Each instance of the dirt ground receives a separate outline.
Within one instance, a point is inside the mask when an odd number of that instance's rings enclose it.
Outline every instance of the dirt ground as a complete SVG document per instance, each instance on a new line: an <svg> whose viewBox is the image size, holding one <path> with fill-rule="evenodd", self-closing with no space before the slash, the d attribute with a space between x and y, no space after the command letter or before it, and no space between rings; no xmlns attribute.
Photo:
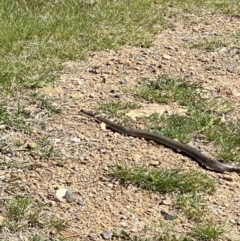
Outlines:
<svg viewBox="0 0 240 241"><path fill-rule="evenodd" d="M225 47L221 46L210 52L200 48L189 48L185 45L213 37L222 37L227 40L238 33L238 43L240 31L240 19L221 15L215 15L200 17L189 15L181 22L175 23L175 28L167 29L154 38L153 47L147 48L124 46L119 50L111 50L88 53L88 57L85 61L64 63L64 72L60 73L59 79L55 82L55 86L42 88L41 92L49 96L53 101L55 105L61 108L62 113L48 119L45 129L38 132L39 136L48 133L55 149L59 151L66 161L61 165L57 165L55 161L37 160L23 152L19 152L18 158L32 164L35 168L27 172L23 171L9 171L8 175L17 177L21 180L19 184L23 192L31 195L48 205L44 209L49 217L53 215L66 220L69 224L67 231L63 233L63 237L74 237L74 240L102 240L101 234L105 231L114 231L120 229L128 230L132 233L150 237L157 234L161 235L164 231L163 224L173 226L172 233L177 236L183 236L189 232L194 224L185 217L181 211L174 208L172 196L158 193L150 193L132 186L123 186L108 176L109 168L116 164L150 164L154 161L160 161L159 167L190 169L194 169L207 174L215 179L217 183L217 191L212 195L207 196L208 210L206 216L218 224L223 224L228 232L223 236L222 240L240 240L240 177L236 173L224 174L214 173L203 169L196 163L190 159L165 147L141 139L124 136L102 128L100 124L83 115L78 114L80 109L96 110L100 103L105 103L111 101L127 101L148 104L147 102L134 99L134 94L125 90L137 88L142 78L154 79L158 76L166 75L175 78L185 78L191 81L201 84L207 96L226 99L231 101L234 107L234 112L228 117L240 121L240 64L239 43L238 49L230 44ZM56 191L64 187L75 194L76 201L56 200ZM200 146L207 156L214 156L214 149L207 143L193 143ZM165 221L161 211L177 214L177 219ZM40 232L44 238L53 234L38 230L30 230L26 232ZM12 234L12 240L19 240L19 235Z"/></svg>

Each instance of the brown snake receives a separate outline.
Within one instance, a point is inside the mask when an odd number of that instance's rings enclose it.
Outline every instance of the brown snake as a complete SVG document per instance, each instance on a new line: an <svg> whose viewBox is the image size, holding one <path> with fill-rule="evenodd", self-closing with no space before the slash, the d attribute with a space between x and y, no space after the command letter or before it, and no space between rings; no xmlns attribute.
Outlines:
<svg viewBox="0 0 240 241"><path fill-rule="evenodd" d="M199 163L204 166L211 169L212 170L218 172L235 172L240 173L240 165L232 165L223 163L213 160L212 160L204 155L193 147L187 145L164 136L154 133L137 129L129 128L123 126L115 123L103 117L99 116L99 115L86 110L81 110L80 112L92 117L97 120L101 122L104 122L107 126L109 128L117 132L126 134L130 136L137 137L141 137L147 140L152 140L158 143L173 149L178 150L194 159Z"/></svg>

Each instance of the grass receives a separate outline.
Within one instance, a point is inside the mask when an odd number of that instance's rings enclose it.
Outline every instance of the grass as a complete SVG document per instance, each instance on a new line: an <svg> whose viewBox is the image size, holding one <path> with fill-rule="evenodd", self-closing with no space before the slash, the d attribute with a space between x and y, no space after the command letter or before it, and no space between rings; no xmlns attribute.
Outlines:
<svg viewBox="0 0 240 241"><path fill-rule="evenodd" d="M239 49L239 45L240 43L238 38L236 34L235 36L217 36L205 37L204 39L196 41L192 43L187 45L188 46L191 48L196 48L208 51L215 51L216 49L220 49L226 47L231 46L231 48Z"/></svg>
<svg viewBox="0 0 240 241"><path fill-rule="evenodd" d="M140 106L135 103L131 102L108 102L110 103L105 103L100 106L100 109L109 113L110 114L114 115L118 115L120 117L124 116L125 113L132 109L135 109L139 107Z"/></svg>
<svg viewBox="0 0 240 241"><path fill-rule="evenodd" d="M54 79L53 69L56 71L61 67L61 63L66 60L82 59L88 50L97 50L109 48L115 48L126 43L131 43L137 45L149 46L150 42L149 36L153 34L163 26L165 22L162 14L164 10L160 6L145 0L136 1L126 4L124 2L100 1L89 4L85 1L61 1L56 4L51 1L42 1L21 1L17 2L13 1L1 1L2 8L0 10L2 30L0 36L1 56L3 57L0 66L2 66L0 73L0 83L4 86L4 89L13 90L21 86L25 86L35 88L46 84L50 82ZM161 14L156 14L159 9ZM159 28L155 26L158 23Z"/></svg>
<svg viewBox="0 0 240 241"><path fill-rule="evenodd" d="M219 237L224 233L224 229L222 225L217 225L211 221L209 221L202 224L197 225L193 230L191 234L199 240L219 240Z"/></svg>
<svg viewBox="0 0 240 241"><path fill-rule="evenodd" d="M192 192L188 194L181 194L177 196L177 199L176 204L185 214L189 219L192 219L196 221L201 221L202 217L207 210L206 206L207 206L206 202L203 197L201 193L192 191L194 192Z"/></svg>
<svg viewBox="0 0 240 241"><path fill-rule="evenodd" d="M214 180L210 179L207 175L204 175L200 173L192 171L187 172L183 172L177 169L151 169L143 167L136 166L131 168L119 166L113 169L112 174L116 177L124 181L128 181L138 186L138 187L153 191L154 192L164 192L162 193L171 192L179 192L184 193L196 191L201 191L210 192L214 191L215 187Z"/></svg>
<svg viewBox="0 0 240 241"><path fill-rule="evenodd" d="M37 88L53 83L60 72L64 61L83 59L89 50L93 51L106 49L117 48L124 44L146 47L151 46L154 34L158 33L161 29L174 26L175 21L183 17L182 13L191 13L200 14L205 11L223 13L235 16L240 14L240 4L238 0L229 1L225 0L215 1L184 0L179 1L173 0L162 0L150 1L146 0L120 1L90 1L84 0L80 1L70 0L53 1L49 0L31 0L8 1L0 0L0 23L1 27L0 36L0 118L1 132L6 133L12 131L20 135L19 139L14 140L0 138L0 152L7 155L17 149L27 149L26 152L38 160L61 159L54 147L47 132L39 139L38 132L43 133L47 118L52 115L58 114L62 111L46 97L38 93ZM41 215L41 204L27 196L15 196L11 195L11 201L5 202L1 199L2 205L5 209L7 220L4 227L13 232L21 232L34 226L43 229L53 228L58 232L67 225L61 220L53 219L51 223L46 223ZM181 140L187 140L193 132L202 135L212 141L220 143L223 151L219 155L229 160L238 158L238 151L236 147L239 143L239 129L233 130L235 123L222 127L218 118L207 113L205 117L199 121L199 126L192 128L186 136L182 135L177 136ZM165 192L172 191L179 191L184 192L199 188L194 180L197 180L211 190L209 185L196 178L201 177L192 173L186 176L176 170L170 170L169 175L172 186L165 187ZM172 97L180 101L183 106L188 102L199 103L190 95L198 95L197 86L191 86L187 82L175 88L175 82L167 81L164 86L152 86L156 96L160 89L165 89L167 94L166 86L170 83L167 88L174 90ZM131 103L112 103L102 108L114 115L119 115L137 106ZM186 132L193 123L190 118L200 117L202 112L197 113L193 106L189 120L175 116L172 122L183 126L182 133ZM181 208L194 206L197 201L201 202L198 198L189 196L188 199L182 199L178 204ZM11 163L7 160L1 160L1 169L24 169L24 165ZM157 180L156 191L160 187L158 179L153 172L149 180L150 186ZM36 144L25 148L23 136L29 138ZM209 45L212 49L223 44L215 41ZM36 234L28 240L41 241L41 237ZM181 98L186 87L189 91L185 98ZM186 208L185 212L193 216L191 208ZM236 34L237 47L239 50L239 36ZM180 178L187 178L188 184L183 183ZM178 240L167 236L163 240ZM182 186L176 187L176 180L180 182ZM165 95L162 101L166 101L169 96ZM156 117L152 116L156 119L149 126L157 123ZM148 96L147 98L157 101L154 97ZM202 230L199 235L195 232L198 236L206 231ZM174 180L173 174L179 179ZM167 126L167 119L163 126ZM174 136L176 132L168 134ZM184 128L183 122L187 123Z"/></svg>
<svg viewBox="0 0 240 241"><path fill-rule="evenodd" d="M169 115L168 114L160 116L158 114L154 114L144 120L148 123L148 129L154 132L158 132L173 139L177 139L184 142L188 142L192 138L198 138L213 142L220 147L219 158L227 162L232 161L238 161L240 156L239 150L240 138L240 129L237 123L229 121L225 123L221 119L223 115L230 114L232 110L231 104L225 100L205 99L201 97L201 87L184 80L175 80L165 76L163 76L153 81L148 81L144 80L142 85L136 91L137 96L148 101L154 101L160 103L166 103L170 104L173 102L177 103L188 110L187 115L181 115L177 114Z"/></svg>
<svg viewBox="0 0 240 241"><path fill-rule="evenodd" d="M175 114L169 115L167 114L160 116L156 113L147 118L142 118L142 120L146 121L149 130L156 132L174 139L184 142L188 142L193 138L198 138L213 142L219 148L218 158L226 162L233 161L240 161L240 155L239 149L240 141L240 129L237 123L229 121L225 123L221 119L223 115L230 114L232 110L231 103L225 100L207 99L203 99L201 93L201 87L185 80L176 80L166 76L162 76L152 81L143 80L142 84L136 91L136 96L151 102L166 103L170 104L173 102L177 103L187 109L187 115ZM130 109L138 107L136 104L120 102L109 102L101 106L102 110L117 116L121 116Z"/></svg>
<svg viewBox="0 0 240 241"><path fill-rule="evenodd" d="M36 227L41 228L45 227L52 228L52 230L56 230L56 232L60 232L62 230L66 227L66 223L62 220L58 219L58 220L51 219L49 222L42 214L42 210L44 205L30 197L31 196L18 196L14 197L10 200L8 202L2 203L2 206L6 208L4 213L6 219L2 226L3 226L9 230L15 232L24 230L30 228L34 228Z"/></svg>
<svg viewBox="0 0 240 241"><path fill-rule="evenodd" d="M161 235L155 235L150 239L131 234L132 233L122 230L118 231L114 233L114 240L135 241L153 241L151 240L160 241L215 241L219 240L224 232L224 229L222 225L217 225L215 224L211 221L207 221L202 224L198 224L194 227L192 229L189 233L189 235L181 237L177 237L176 235L170 235L171 228L167 226L167 228L163 226L163 229L165 229L164 233Z"/></svg>
<svg viewBox="0 0 240 241"><path fill-rule="evenodd" d="M170 23L166 21L166 16L178 15L183 11L196 12L198 8L205 9L215 12L222 12L235 15L240 13L240 5L239 1L173 1L167 1L161 0L150 2L146 0L122 1L92 1L92 4L87 1L62 0L57 3L50 1L7 1L1 0L0 17L1 15L0 52L1 59L0 64L0 85L4 91L13 91L23 86L34 88L44 85L52 81L55 77L54 73L61 68L61 63L66 60L80 59L84 57L86 52L90 50L99 50L103 49L116 48L126 43L142 46L151 46L152 36ZM168 8L170 4L174 4L175 8Z"/></svg>

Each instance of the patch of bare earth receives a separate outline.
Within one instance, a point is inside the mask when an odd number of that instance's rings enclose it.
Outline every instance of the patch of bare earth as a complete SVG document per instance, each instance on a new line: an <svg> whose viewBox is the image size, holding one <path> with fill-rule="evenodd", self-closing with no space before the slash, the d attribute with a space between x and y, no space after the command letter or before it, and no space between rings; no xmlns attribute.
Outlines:
<svg viewBox="0 0 240 241"><path fill-rule="evenodd" d="M68 232L64 236L75 236L75 240L102 240L101 233L108 230L112 231L122 228L136 234L150 237L157 234L161 235L164 230L162 224L163 220L173 226L172 235L183 236L190 231L194 223L187 219L181 211L175 209L170 195L154 193L139 189L131 185L123 186L108 175L111 166L118 164L144 164L149 165L161 161L158 167L171 168L194 169L212 176L217 181L217 189L214 194L208 196L208 211L205 216L219 224L225 225L227 231L222 240L237 240L240 235L240 178L236 173L224 174L218 174L202 169L197 163L186 157L167 148L145 140L121 135L101 128L99 124L85 116L78 114L80 109L94 110L102 103L113 101L128 101L146 105L148 103L134 99L134 94L125 90L137 88L142 78L154 79L158 76L166 75L175 78L184 78L202 85L207 96L226 99L231 101L234 107L234 111L229 118L240 120L239 108L240 104L240 55L235 48L230 46L218 48L208 52L204 50L187 48L186 44L213 36L223 36L227 38L239 32L239 18L217 15L199 17L190 15L184 20L194 18L194 24L189 21L178 22L173 29L167 29L155 38L152 48L140 48L126 45L117 51L112 50L89 53L85 61L64 63L65 69L56 83L56 87L40 90L44 93L48 94L55 104L61 108L62 114L53 116L47 120L46 128L35 133L40 136L47 133L55 148L65 158L61 166L53 159L44 158L41 160L32 158L27 151L17 151L16 162L31 163L35 168L25 170L14 168L6 171L4 183L11 183L12 178L18 178L21 192L32 196L47 204L42 215L55 216L65 219L69 224ZM65 188L76 194L75 202L57 201L55 197L56 189ZM214 149L207 143L193 143L201 147L207 156L214 156ZM52 236L51 231L34 230L22 231L23 238L33 231L40 233L45 237ZM162 211L176 214L177 218L171 221L165 221ZM11 235L12 240L18 240L19 236L5 232L0 235ZM27 138L23 133L15 135Z"/></svg>

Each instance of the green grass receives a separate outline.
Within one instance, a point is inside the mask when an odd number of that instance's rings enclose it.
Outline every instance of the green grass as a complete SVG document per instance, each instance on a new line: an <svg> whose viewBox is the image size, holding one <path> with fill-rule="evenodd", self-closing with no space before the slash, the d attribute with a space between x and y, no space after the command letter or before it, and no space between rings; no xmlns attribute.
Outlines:
<svg viewBox="0 0 240 241"><path fill-rule="evenodd" d="M226 47L231 47L231 49L236 48L234 49L239 49L239 46L240 42L237 36L237 35L235 36L223 36L205 37L204 39L200 40L197 41L187 45L185 46L189 46L191 48L197 48L208 51L215 51L216 49L220 49Z"/></svg>
<svg viewBox="0 0 240 241"><path fill-rule="evenodd" d="M189 194L182 194L178 195L177 199L176 204L185 214L188 218L197 221L201 221L202 217L207 210L206 206L207 206L206 202L204 199L202 194L197 192L192 192Z"/></svg>
<svg viewBox="0 0 240 241"><path fill-rule="evenodd" d="M39 93L35 92L36 93L32 93L31 95L33 99L33 100L37 101L35 103L38 107L40 109L45 110L48 116L61 113L61 109L53 105L53 104L49 98Z"/></svg>
<svg viewBox="0 0 240 241"><path fill-rule="evenodd" d="M162 76L155 80L151 81L147 80L148 79L143 79L140 87L136 89L136 96L144 99L148 101L155 101L161 103L167 103L171 100L173 102L177 101L179 104L184 105L191 103L193 106L195 102L196 104L196 96L199 97L199 92L198 85L184 80L175 80L167 76Z"/></svg>
<svg viewBox="0 0 240 241"><path fill-rule="evenodd" d="M23 196L19 196L13 197L8 201L4 201L6 202L1 201L2 210L4 215L6 219L4 223L2 224L1 228L5 228L10 231L15 232L19 231L20 232L26 229L37 228L47 228L53 230L58 233L68 226L64 220L63 220L46 217L43 214L44 203L43 204L29 196L25 195Z"/></svg>
<svg viewBox="0 0 240 241"><path fill-rule="evenodd" d="M132 109L135 109L139 107L140 106L133 102L109 102L101 105L100 108L101 110L110 113L108 114L117 115L120 117L124 116L125 113Z"/></svg>
<svg viewBox="0 0 240 241"><path fill-rule="evenodd" d="M148 129L154 132L158 132L173 139L178 139L179 141L188 142L193 138L205 139L212 142L219 147L220 150L218 154L218 158L227 162L240 160L240 152L239 148L240 144L240 129L238 124L230 121L224 122L221 121L221 117L226 114L231 114L232 109L231 104L225 100L205 99L201 97L201 87L185 80L177 80L164 76L162 76L153 81L148 81L144 80L141 86L136 91L136 96L149 101L154 101L160 103L170 103L175 102L187 109L187 115L174 114L170 115L167 114L160 116L156 113L147 118L142 119L147 122Z"/></svg>
<svg viewBox="0 0 240 241"><path fill-rule="evenodd" d="M207 221L202 224L198 224L194 227L191 230L188 235L182 236L180 237L175 235L171 235L171 229L173 229L173 225L171 228L168 224L167 227L163 225L162 230L163 228L163 234L160 235L156 234L151 238L146 238L136 235L130 233L130 232L123 230L117 230L114 234L114 239L112 240L134 241L154 241L152 240L159 241L216 241L220 239L222 235L225 231L223 226L215 224L211 221Z"/></svg>
<svg viewBox="0 0 240 241"><path fill-rule="evenodd" d="M142 188L156 192L164 192L162 193L171 192L178 192L182 193L193 192L198 192L202 191L209 192L213 192L215 188L214 180L209 178L208 176L194 171L184 172L178 169L151 169L137 166L133 167L128 167L118 166L113 169L112 173L114 177L116 177L125 182L129 182Z"/></svg>
<svg viewBox="0 0 240 241"><path fill-rule="evenodd" d="M126 43L141 46L147 46L151 45L153 35L172 22L166 22L166 16L179 17L183 11L194 12L204 9L214 12L221 12L235 15L240 13L240 5L239 1L192 1L160 0L154 1L140 0L128 1L124 0L120 1L95 1L91 4L87 1L62 0L56 3L49 0L45 1L31 0L33 1L8 1L0 0L0 22L1 26L0 39L0 86L4 87L1 91L11 91L24 87L22 86L35 88L47 84L53 80L55 76L54 72L61 68L61 63L66 60L71 60L80 59L84 57L87 51L116 48ZM169 4L175 6L174 8L168 8Z"/></svg>
<svg viewBox="0 0 240 241"><path fill-rule="evenodd" d="M150 35L154 33L165 25L165 21L163 17L164 8L161 10L161 5L155 4L145 0L128 2L122 1L99 1L93 4L88 4L87 1L60 1L56 4L51 1L5 1L1 0L0 17L1 15L0 52L1 60L0 83L5 86L5 89L12 90L21 86L38 87L48 83L54 79L53 70L57 71L61 67L61 63L66 60L82 59L88 50L96 50L114 48L126 43L147 46L151 43Z"/></svg>
<svg viewBox="0 0 240 241"><path fill-rule="evenodd" d="M198 239L196 240L201 240L205 241L210 240L219 240L220 236L225 232L223 226L221 225L217 225L211 221L208 221L202 224L197 225L192 231L192 236L196 237Z"/></svg>

